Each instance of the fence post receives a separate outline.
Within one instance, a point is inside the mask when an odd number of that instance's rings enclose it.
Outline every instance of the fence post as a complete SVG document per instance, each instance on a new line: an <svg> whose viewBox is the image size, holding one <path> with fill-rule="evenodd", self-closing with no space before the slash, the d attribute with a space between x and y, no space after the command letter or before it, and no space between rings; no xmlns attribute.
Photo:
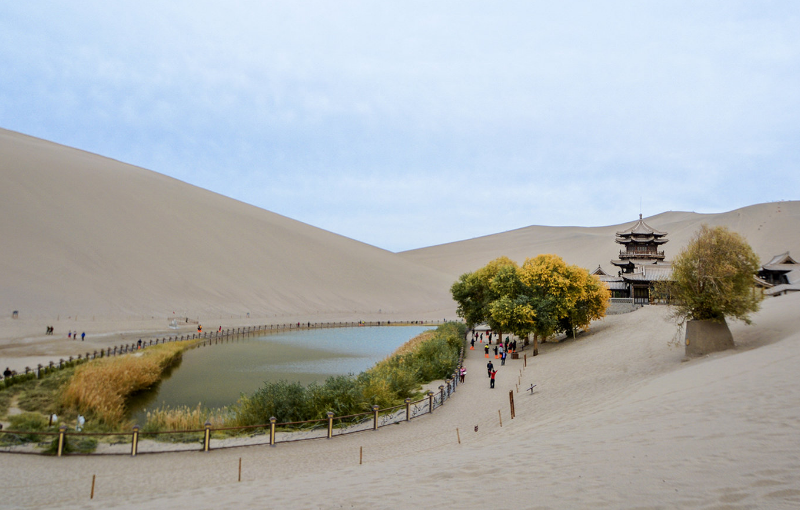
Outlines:
<svg viewBox="0 0 800 510"><path fill-rule="evenodd" d="M440 385L439 387L440 393L440 405L444 403L444 394L445 396L444 390L445 386L444 385Z"/></svg>
<svg viewBox="0 0 800 510"><path fill-rule="evenodd" d="M328 430L327 437L328 439L332 438L333 425L333 421L334 413L330 411L328 413L327 411L328 425Z"/></svg>
<svg viewBox="0 0 800 510"><path fill-rule="evenodd" d="M406 421L409 421L410 419L410 405L411 399L409 398L407 398L403 401L405 402L406 410Z"/></svg>
<svg viewBox="0 0 800 510"><path fill-rule="evenodd" d="M61 425L59 428L58 440L57 449L57 456L61 458L65 443L65 436L67 428L66 425Z"/></svg>
<svg viewBox="0 0 800 510"><path fill-rule="evenodd" d="M132 438L132 445L131 456L136 456L138 452L139 429L139 425L134 425L133 429Z"/></svg>
<svg viewBox="0 0 800 510"><path fill-rule="evenodd" d="M204 444L203 451L207 453L210 449L210 441L211 423L207 421L206 421L204 425Z"/></svg>
<svg viewBox="0 0 800 510"><path fill-rule="evenodd" d="M434 392L431 390L428 391L429 405L429 412L432 413L434 409L433 408L433 398Z"/></svg>
<svg viewBox="0 0 800 510"><path fill-rule="evenodd" d="M276 419L273 415L273 417L270 417L270 446L275 446L275 433Z"/></svg>
<svg viewBox="0 0 800 510"><path fill-rule="evenodd" d="M378 428L378 415L379 407L378 405L374 405L372 406L373 412L373 422L374 420L373 426L373 430L377 430Z"/></svg>

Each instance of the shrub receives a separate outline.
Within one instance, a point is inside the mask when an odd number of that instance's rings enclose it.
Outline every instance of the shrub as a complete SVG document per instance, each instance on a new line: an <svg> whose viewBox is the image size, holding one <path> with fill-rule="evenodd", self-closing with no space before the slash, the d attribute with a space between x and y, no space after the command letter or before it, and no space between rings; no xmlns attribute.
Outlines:
<svg viewBox="0 0 800 510"><path fill-rule="evenodd" d="M465 325L455 323L446 323L432 332L426 332L406 343L393 354L357 376L337 376L328 378L323 384L313 383L305 387L298 382L292 383L287 381L267 382L251 396L242 396L232 411L237 425L250 425L267 424L271 416L276 417L278 423L322 419L331 411L336 417L369 412L374 404L383 409L401 404L405 398L413 397L419 386L432 380L445 378L453 374L458 364L459 353L464 341Z"/></svg>
<svg viewBox="0 0 800 510"><path fill-rule="evenodd" d="M9 430L16 431L24 431L27 433L19 434L0 434L0 444L5 445L15 445L27 443L38 442L45 440L49 437L35 433L47 431L49 422L48 418L38 413L26 412L9 417Z"/></svg>

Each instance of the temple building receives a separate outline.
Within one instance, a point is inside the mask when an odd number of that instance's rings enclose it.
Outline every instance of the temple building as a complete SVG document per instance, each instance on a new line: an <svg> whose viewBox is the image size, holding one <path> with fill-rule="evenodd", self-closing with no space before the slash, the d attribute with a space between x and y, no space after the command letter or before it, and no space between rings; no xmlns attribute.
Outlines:
<svg viewBox="0 0 800 510"><path fill-rule="evenodd" d="M765 295L774 296L779 296L794 292L800 292L800 263L792 258L788 252L774 256L770 261L762 266L759 272L757 281L764 290Z"/></svg>
<svg viewBox="0 0 800 510"><path fill-rule="evenodd" d="M671 262L666 260L664 251L658 248L668 242L666 232L659 231L646 224L640 213L638 222L627 230L616 232L615 242L625 247L619 252L619 258L610 262L618 268L616 275L608 273L599 265L591 274L595 275L608 286L611 293L612 305L617 301L633 305L656 304L666 304L669 298L658 293L657 282L670 280L673 271ZM787 252L776 256L762 266L757 276L754 276L754 285L767 296L778 296L800 291L800 263Z"/></svg>
<svg viewBox="0 0 800 510"><path fill-rule="evenodd" d="M606 273L600 266L592 272L607 284L612 294L612 298L624 298L633 299L635 304L650 304L666 302L664 298L658 295L655 288L656 282L670 279L672 272L672 264L666 260L664 251L658 249L664 244L668 242L666 232L659 231L651 227L644 222L640 213L638 222L629 229L616 233L616 242L625 248L619 252L619 258L610 262L619 268L616 276Z"/></svg>

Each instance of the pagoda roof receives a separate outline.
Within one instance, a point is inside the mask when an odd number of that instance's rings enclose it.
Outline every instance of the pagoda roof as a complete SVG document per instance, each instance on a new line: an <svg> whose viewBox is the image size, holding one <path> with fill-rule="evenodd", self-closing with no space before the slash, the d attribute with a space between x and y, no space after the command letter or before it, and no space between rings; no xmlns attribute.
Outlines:
<svg viewBox="0 0 800 510"><path fill-rule="evenodd" d="M598 265L597 268L590 273L591 275L606 276L611 276L606 272L604 271L600 265Z"/></svg>
<svg viewBox="0 0 800 510"><path fill-rule="evenodd" d="M788 251L782 254L774 256L768 263L762 266L762 270L774 272L789 272L800 268L800 264L790 256Z"/></svg>
<svg viewBox="0 0 800 510"><path fill-rule="evenodd" d="M629 237L635 235L649 235L657 237L662 237L667 235L667 232L660 231L653 228L644 222L640 213L638 222L627 230L616 232L617 237Z"/></svg>

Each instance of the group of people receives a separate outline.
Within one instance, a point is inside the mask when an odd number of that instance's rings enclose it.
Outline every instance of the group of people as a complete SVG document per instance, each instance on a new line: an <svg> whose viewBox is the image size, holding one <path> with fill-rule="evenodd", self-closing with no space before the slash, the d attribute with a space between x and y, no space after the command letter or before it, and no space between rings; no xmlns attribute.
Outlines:
<svg viewBox="0 0 800 510"><path fill-rule="evenodd" d="M499 359L501 366L505 365L506 360L509 352L516 352L517 346L517 340L511 340L508 335L502 342L499 335L497 335L497 341L493 348L495 359ZM487 367L487 374L490 380L490 388L494 388L497 371L491 359L488 360ZM484 332L477 332L473 330L471 336L471 348L473 351L476 340L482 343L484 339ZM487 330L486 335L487 343L484 344L485 357L490 358L490 346L492 343L493 333Z"/></svg>
<svg viewBox="0 0 800 510"><path fill-rule="evenodd" d="M54 329L54 327L52 326L47 326L46 331L46 335L53 335Z"/></svg>
<svg viewBox="0 0 800 510"><path fill-rule="evenodd" d="M77 331L73 332L70 330L68 333L68 338L73 338L76 340L78 339L78 335ZM82 341L86 340L85 339L86 333L82 332L80 336Z"/></svg>

